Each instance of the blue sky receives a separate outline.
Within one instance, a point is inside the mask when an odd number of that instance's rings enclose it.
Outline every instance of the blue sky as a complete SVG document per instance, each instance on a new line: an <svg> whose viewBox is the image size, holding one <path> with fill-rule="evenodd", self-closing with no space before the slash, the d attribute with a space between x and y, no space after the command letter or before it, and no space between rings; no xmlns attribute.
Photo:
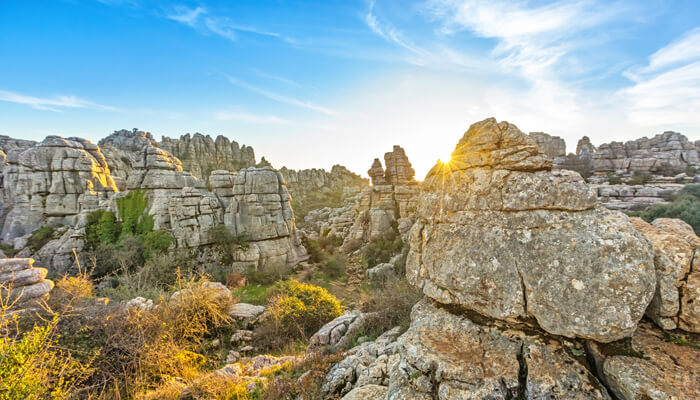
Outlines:
<svg viewBox="0 0 700 400"><path fill-rule="evenodd" d="M408 0L342 1L141 1L137 0L61 1L0 0L0 134L39 140L48 134L85 137L95 141L117 129L136 127L153 133L157 138L197 132L225 136L255 148L257 157L264 156L276 166L328 168L337 162L365 175L374 157L380 157L395 144L403 145L421 179L437 158L447 155L470 124L490 116L515 123L524 131L543 131L566 138L568 151L574 151L577 139L588 134L594 144L654 135L665 130L677 130L694 140L700 139L700 1L534 1Z"/></svg>

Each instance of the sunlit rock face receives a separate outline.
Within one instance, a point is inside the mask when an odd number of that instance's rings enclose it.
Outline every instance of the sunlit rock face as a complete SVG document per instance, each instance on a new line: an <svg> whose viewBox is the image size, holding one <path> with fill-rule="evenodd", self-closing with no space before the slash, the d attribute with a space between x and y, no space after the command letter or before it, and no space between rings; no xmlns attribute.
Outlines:
<svg viewBox="0 0 700 400"><path fill-rule="evenodd" d="M181 161L183 169L189 172L200 180L206 182L213 170L227 170L234 171L244 168L255 166L255 156L253 148L245 145L241 146L235 141L231 141L226 137L219 135L214 139L210 136L199 133L182 135L179 139L164 137L160 144L161 148L171 153Z"/></svg>
<svg viewBox="0 0 700 400"><path fill-rule="evenodd" d="M34 260L30 258L2 258L0 261L0 296L13 308L22 308L29 305L32 300L36 300L45 296L53 289L54 283L50 280L44 279L48 271L44 268L38 268L33 266Z"/></svg>
<svg viewBox="0 0 700 400"><path fill-rule="evenodd" d="M407 278L429 297L443 304L457 304L492 318L507 320L534 317L544 330L562 336L588 338L604 342L614 341L632 334L653 296L656 281L651 246L634 228L624 214L596 207L596 193L574 171L552 171L552 161L540 152L535 142L512 124L491 118L472 125L459 142L448 164L439 163L428 173L417 202L417 219L409 235L410 250L407 261Z"/></svg>
<svg viewBox="0 0 700 400"><path fill-rule="evenodd" d="M2 231L2 240L7 243L13 239L30 233L45 224L68 225L75 224L80 213L98 208L118 189L112 178L104 156L98 146L85 139L48 136L44 141L20 152L16 152L7 160L7 164L3 170L3 207L8 212L5 218Z"/></svg>
<svg viewBox="0 0 700 400"><path fill-rule="evenodd" d="M398 234L405 236L412 225L416 207L415 199L419 189L418 184L414 177L415 173L405 153L404 149L399 146L394 146L393 151L386 153L384 157L387 169L384 170L379 159L375 159L368 173L371 178L373 186L362 191L357 206L354 221L348 232L342 247L345 252L351 252L361 247L370 241L385 238L389 235Z"/></svg>

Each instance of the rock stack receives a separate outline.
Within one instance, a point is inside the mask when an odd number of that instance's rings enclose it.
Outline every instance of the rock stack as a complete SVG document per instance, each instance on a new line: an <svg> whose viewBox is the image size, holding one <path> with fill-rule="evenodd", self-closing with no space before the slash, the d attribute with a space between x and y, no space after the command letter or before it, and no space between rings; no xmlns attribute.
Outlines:
<svg viewBox="0 0 700 400"><path fill-rule="evenodd" d="M385 154L386 171L383 169L379 159L375 159L368 173L371 178L373 186L361 192L353 225L349 230L343 245L343 251L348 252L356 250L372 240L382 239L395 234L405 235L412 224L415 210L415 199L418 192L418 186L414 176L415 173L405 153L404 149L399 146L394 146L393 151Z"/></svg>
<svg viewBox="0 0 700 400"><path fill-rule="evenodd" d="M598 376L576 357L583 353L580 342L608 343L632 336L654 294L656 282L652 247L623 214L596 206L596 195L576 172L552 170L552 161L540 152L535 142L512 124L491 118L472 125L458 144L449 163L439 163L429 172L418 199L417 220L409 235L410 250L406 264L408 281L422 290L426 297L413 309L410 329L398 339L398 357L390 368L387 399L526 398L611 398Z"/></svg>
<svg viewBox="0 0 700 400"><path fill-rule="evenodd" d="M9 293L9 301L17 301L23 304L31 300L37 299L47 294L53 289L54 285L52 281L44 279L47 273L46 269L33 267L34 260L30 258L4 258L0 260L0 295L4 300Z"/></svg>

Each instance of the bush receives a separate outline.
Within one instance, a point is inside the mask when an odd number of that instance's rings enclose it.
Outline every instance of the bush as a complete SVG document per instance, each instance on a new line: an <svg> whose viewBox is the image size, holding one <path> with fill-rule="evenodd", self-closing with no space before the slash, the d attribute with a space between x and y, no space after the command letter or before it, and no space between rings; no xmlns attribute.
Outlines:
<svg viewBox="0 0 700 400"><path fill-rule="evenodd" d="M116 243L120 236L122 229L121 224L117 221L115 213L111 211L103 211L97 224L97 230L96 228L97 237L100 243L109 244Z"/></svg>
<svg viewBox="0 0 700 400"><path fill-rule="evenodd" d="M28 244L33 251L37 251L49 242L52 238L55 231L55 227L46 225L44 225L32 233L32 234L28 240Z"/></svg>
<svg viewBox="0 0 700 400"><path fill-rule="evenodd" d="M290 270L286 265L273 263L273 264L268 265L261 269L259 269L254 265L248 265L244 274L249 284L260 285L269 285L275 282L283 279L289 274Z"/></svg>
<svg viewBox="0 0 700 400"><path fill-rule="evenodd" d="M380 286L371 287L369 293L369 297L361 307L363 312L376 313L376 316L372 319L372 323L365 334L371 336L378 336L384 332L396 326L400 326L404 329L407 329L410 323L410 315L412 307L422 298L422 293L413 287L403 278L397 278Z"/></svg>
<svg viewBox="0 0 700 400"><path fill-rule="evenodd" d="M143 236L143 244L144 250L143 255L146 260L150 259L157 255L166 251L174 241L173 237L166 231L159 230L149 232Z"/></svg>
<svg viewBox="0 0 700 400"><path fill-rule="evenodd" d="M321 265L321 271L322 271L332 278L338 278L346 275L346 271L347 263L347 259L344 255L340 254L336 254L326 259Z"/></svg>
<svg viewBox="0 0 700 400"><path fill-rule="evenodd" d="M632 176L628 181L629 184L634 185L643 185L647 183L651 179L651 175L649 173L637 171L634 171L633 175Z"/></svg>
<svg viewBox="0 0 700 400"><path fill-rule="evenodd" d="M686 175L690 177L696 176L695 175L699 172L698 168L692 166L688 166L685 170Z"/></svg>
<svg viewBox="0 0 700 400"><path fill-rule="evenodd" d="M617 185L622 184L622 179L618 176L612 172L608 172L606 175L608 183L611 185Z"/></svg>
<svg viewBox="0 0 700 400"><path fill-rule="evenodd" d="M369 242L365 247L363 251L363 255L368 267L372 267L382 263L388 262L391 258L393 256L400 252L404 244L402 238L396 233L390 233L382 239L376 239Z"/></svg>
<svg viewBox="0 0 700 400"><path fill-rule="evenodd" d="M682 190L680 192L680 196L684 196L687 195L692 196L699 200L700 200L700 185L696 184L691 184L684 186Z"/></svg>
<svg viewBox="0 0 700 400"><path fill-rule="evenodd" d="M236 236L224 225L218 225L209 230L209 237L213 243L213 247L217 250L222 257L222 262L229 264L233 262L234 258L234 253L238 251L246 251L249 247L247 235L244 234Z"/></svg>
<svg viewBox="0 0 700 400"><path fill-rule="evenodd" d="M262 341L261 345L270 349L279 349L291 341L308 338L326 323L342 314L342 308L339 301L325 289L321 287L292 280L280 283L275 294L268 303L269 318L256 329L256 337Z"/></svg>
<svg viewBox="0 0 700 400"><path fill-rule="evenodd" d="M119 216L122 222L121 236L137 234L144 234L153 229L153 221L152 217L147 215L146 211L148 204L148 197L146 192L142 190L131 190L126 196L116 199L117 207L119 211Z"/></svg>
<svg viewBox="0 0 700 400"><path fill-rule="evenodd" d="M661 218L679 218L692 226L696 234L700 234L700 200L696 197L692 195L685 195L677 198L669 204L656 204L644 211L636 212L630 212L629 215L640 217L646 221L651 223L654 219ZM688 191L696 191L698 188L692 188Z"/></svg>

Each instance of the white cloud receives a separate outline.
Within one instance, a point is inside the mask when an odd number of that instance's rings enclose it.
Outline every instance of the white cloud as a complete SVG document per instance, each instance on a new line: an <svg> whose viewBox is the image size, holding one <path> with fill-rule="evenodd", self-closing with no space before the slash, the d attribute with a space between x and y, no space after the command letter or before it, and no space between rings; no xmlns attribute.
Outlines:
<svg viewBox="0 0 700 400"><path fill-rule="evenodd" d="M334 111L324 107L306 101L283 95L260 88L239 80L232 77L227 77L230 83L240 86L265 97L278 102L290 105L307 109L331 116L337 116L338 114Z"/></svg>
<svg viewBox="0 0 700 400"><path fill-rule="evenodd" d="M35 109L59 112L61 108L89 108L116 111L116 108L102 105L72 96L59 95L53 98L42 98L20 94L15 92L0 90L0 101L10 102L20 104L28 105Z"/></svg>
<svg viewBox="0 0 700 400"><path fill-rule="evenodd" d="M174 9L174 13L167 15L167 18L193 27L199 16L206 13L205 9L201 7L197 7L193 9L181 6L176 6Z"/></svg>
<svg viewBox="0 0 700 400"><path fill-rule="evenodd" d="M234 23L232 19L225 16L214 15L206 9L202 7L191 8L184 6L175 6L170 13L166 14L166 18L176 21L202 32L206 32L221 36L229 40L234 41L238 41L238 33L242 32L251 33L257 35L278 38L293 43L292 39L285 37L278 33L267 30L249 26L241 25Z"/></svg>
<svg viewBox="0 0 700 400"><path fill-rule="evenodd" d="M639 72L644 73L658 71L664 68L680 64L681 63L700 59L700 26L683 35L682 37L657 51L650 58L649 65Z"/></svg>

